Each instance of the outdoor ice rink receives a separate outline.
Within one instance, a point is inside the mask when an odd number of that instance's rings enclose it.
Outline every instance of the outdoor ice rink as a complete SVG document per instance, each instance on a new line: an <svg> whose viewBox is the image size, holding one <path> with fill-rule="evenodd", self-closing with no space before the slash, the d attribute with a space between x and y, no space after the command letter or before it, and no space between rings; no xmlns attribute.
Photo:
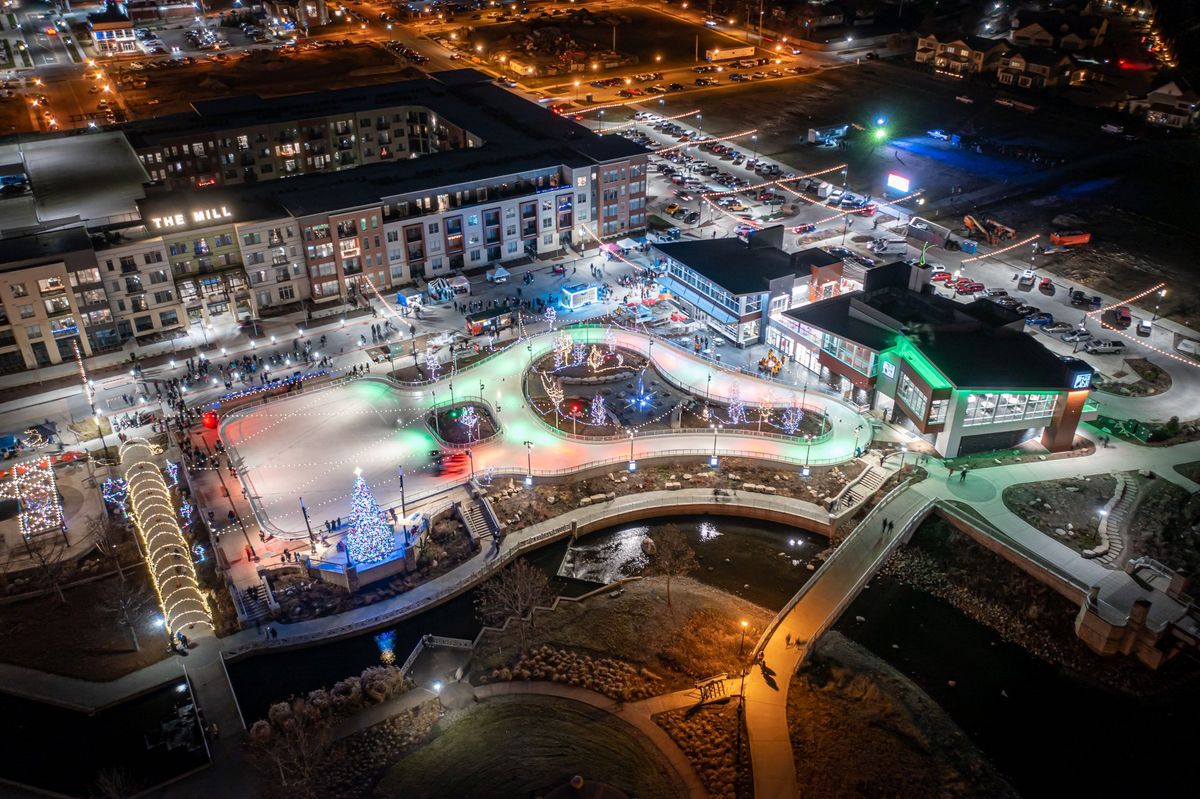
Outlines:
<svg viewBox="0 0 1200 799"><path fill-rule="evenodd" d="M554 336L546 332L425 387L403 387L381 378L367 377L271 402L232 414L222 422L221 437L240 461L242 481L264 528L284 537L306 536L299 498L308 507L313 530L322 530L324 521L350 515L350 490L356 468L361 470L382 508L400 506L399 468L403 466L405 497L410 505L466 479L464 475L437 477L430 454L439 445L426 421L426 411L435 404L483 398L494 410L501 429L496 437L471 448L476 473L492 468L502 474L561 474L604 463L623 464L630 454L629 440L591 441L568 438L549 429L525 403L520 384L528 363L550 350ZM809 447L799 438L724 431L716 439L717 455L765 456L798 464L839 462L852 458L857 426L870 430L869 420L839 398L726 370L662 342L650 348L650 336L618 329L617 346L650 355L660 374L700 399L707 395L716 403L728 398L735 385L748 407L767 402L780 408L795 401L825 412L834 426L832 436ZM709 454L714 448L714 434L703 430L676 430L634 439L635 458ZM599 327L573 330L574 339L603 344L605 330Z"/></svg>

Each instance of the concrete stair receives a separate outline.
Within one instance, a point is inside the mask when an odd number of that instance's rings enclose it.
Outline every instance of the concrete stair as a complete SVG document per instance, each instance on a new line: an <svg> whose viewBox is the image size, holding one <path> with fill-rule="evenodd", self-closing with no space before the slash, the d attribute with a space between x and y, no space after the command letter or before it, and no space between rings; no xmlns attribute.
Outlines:
<svg viewBox="0 0 1200 799"><path fill-rule="evenodd" d="M1102 527L1107 544L1107 551L1096 559L1106 565L1112 564L1120 558L1124 549L1124 538L1121 534L1128 520L1129 515L1136 503L1139 491L1137 482L1123 475L1117 474L1119 484L1116 494L1120 497L1107 515L1106 522Z"/></svg>
<svg viewBox="0 0 1200 799"><path fill-rule="evenodd" d="M857 504L873 494L882 484L886 477L886 473L874 466L868 466L866 472L859 481L850 487L840 498L833 512L838 513Z"/></svg>
<svg viewBox="0 0 1200 799"><path fill-rule="evenodd" d="M479 540L492 536L494 532L487 516L476 501L462 502L461 511L461 516L472 539Z"/></svg>
<svg viewBox="0 0 1200 799"><path fill-rule="evenodd" d="M242 602L247 624L252 624L256 621L264 620L270 617L270 609L266 601L261 583L243 589L242 596Z"/></svg>

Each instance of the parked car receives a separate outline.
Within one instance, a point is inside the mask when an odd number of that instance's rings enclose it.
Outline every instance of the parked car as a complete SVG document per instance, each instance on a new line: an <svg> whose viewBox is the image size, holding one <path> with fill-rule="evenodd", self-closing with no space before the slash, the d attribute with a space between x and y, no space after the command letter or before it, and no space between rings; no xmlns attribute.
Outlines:
<svg viewBox="0 0 1200 799"><path fill-rule="evenodd" d="M667 215L672 215L681 208L680 204L673 202L667 206L664 210Z"/></svg>
<svg viewBox="0 0 1200 799"><path fill-rule="evenodd" d="M1093 337L1089 331L1077 328L1060 336L1061 340L1068 343L1081 343L1090 341Z"/></svg>
<svg viewBox="0 0 1200 799"><path fill-rule="evenodd" d="M1040 312L1031 315L1025 318L1025 324L1032 326L1042 326L1052 324L1054 323L1054 318L1051 314L1044 312Z"/></svg>
<svg viewBox="0 0 1200 799"><path fill-rule="evenodd" d="M1132 323L1131 309L1127 306L1119 306L1113 310L1115 326L1122 329L1127 329Z"/></svg>
<svg viewBox="0 0 1200 799"><path fill-rule="evenodd" d="M1119 354L1125 352L1125 342L1120 340L1112 339L1098 339L1088 342L1084 347L1085 352L1092 354Z"/></svg>
<svg viewBox="0 0 1200 799"><path fill-rule="evenodd" d="M1043 328L1043 332L1056 335L1069 332L1074 329L1074 325L1064 322L1056 322L1045 325Z"/></svg>

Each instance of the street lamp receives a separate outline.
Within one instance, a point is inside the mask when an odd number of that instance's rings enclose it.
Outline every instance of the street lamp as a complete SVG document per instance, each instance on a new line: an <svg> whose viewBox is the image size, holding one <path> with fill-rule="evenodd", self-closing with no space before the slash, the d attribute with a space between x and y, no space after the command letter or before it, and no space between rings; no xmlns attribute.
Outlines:
<svg viewBox="0 0 1200 799"><path fill-rule="evenodd" d="M475 479L475 475L473 459L473 451L469 448L465 450L468 456L470 467L470 479L473 480Z"/></svg>
<svg viewBox="0 0 1200 799"><path fill-rule="evenodd" d="M739 645L739 656L742 655L744 648L744 642L747 628L749 624L747 620L740 620L741 634L741 639Z"/></svg>
<svg viewBox="0 0 1200 799"><path fill-rule="evenodd" d="M854 445L854 452L857 457L858 451L858 446L859 436L864 426L861 423L856 426L855 430Z"/></svg>
<svg viewBox="0 0 1200 799"><path fill-rule="evenodd" d="M1167 288L1163 288L1162 290L1158 292L1158 300L1157 300L1153 317L1151 321L1152 322L1156 321L1158 315L1162 300L1164 299L1167 292Z"/></svg>
<svg viewBox="0 0 1200 799"><path fill-rule="evenodd" d="M523 442L527 449L527 474L525 478L525 483L526 487L531 487L533 482L531 464L531 451L533 446L533 442L527 440Z"/></svg>
<svg viewBox="0 0 1200 799"><path fill-rule="evenodd" d="M751 139L752 137L753 156L754 160L757 160L757 134L752 134Z"/></svg>
<svg viewBox="0 0 1200 799"><path fill-rule="evenodd" d="M805 435L806 441L806 452L805 463L802 469L801 474L804 479L808 479L811 474L809 463L811 454L811 449L813 436L811 433Z"/></svg>
<svg viewBox="0 0 1200 799"><path fill-rule="evenodd" d="M308 511L301 496L299 499L300 505L308 534L311 549L315 553L316 538L312 530Z"/></svg>
<svg viewBox="0 0 1200 799"><path fill-rule="evenodd" d="M399 483L401 495L401 513L402 517L407 517L406 509L405 486L403 464L399 464L398 469Z"/></svg>
<svg viewBox="0 0 1200 799"><path fill-rule="evenodd" d="M717 448L718 434L723 426L719 424L715 424L710 426L713 431L714 438L713 441L713 451L710 459L709 466L715 468L718 464Z"/></svg>
<svg viewBox="0 0 1200 799"><path fill-rule="evenodd" d="M635 431L632 429L629 430L630 442L630 451L628 463L628 471L632 473L636 471L637 467L636 461L634 457L634 445Z"/></svg>

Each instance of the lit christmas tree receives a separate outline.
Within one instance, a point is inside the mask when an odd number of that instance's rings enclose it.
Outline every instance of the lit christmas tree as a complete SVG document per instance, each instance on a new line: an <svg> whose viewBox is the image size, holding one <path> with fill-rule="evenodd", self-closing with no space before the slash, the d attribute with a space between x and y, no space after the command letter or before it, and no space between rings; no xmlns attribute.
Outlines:
<svg viewBox="0 0 1200 799"><path fill-rule="evenodd" d="M553 331L555 322L557 317L557 312L553 306L549 306L545 309L544 318L548 325L548 330Z"/></svg>
<svg viewBox="0 0 1200 799"><path fill-rule="evenodd" d="M592 345L587 360L587 364L591 373L596 374L603 366L606 358L597 346Z"/></svg>
<svg viewBox="0 0 1200 799"><path fill-rule="evenodd" d="M605 343L610 354L615 354L617 347L617 340L615 332L611 328L607 328L605 334Z"/></svg>
<svg viewBox="0 0 1200 799"><path fill-rule="evenodd" d="M554 338L554 369L559 369L568 364L573 348L573 341L569 333L564 331Z"/></svg>
<svg viewBox="0 0 1200 799"><path fill-rule="evenodd" d="M356 475L352 490L351 525L346 540L347 547L352 563L363 564L377 562L384 559L395 549L396 543L395 537L365 480L361 476L361 469L355 469Z"/></svg>
<svg viewBox="0 0 1200 799"><path fill-rule="evenodd" d="M585 362L587 349L585 343L579 342L573 345L571 353L571 366L579 366Z"/></svg>

